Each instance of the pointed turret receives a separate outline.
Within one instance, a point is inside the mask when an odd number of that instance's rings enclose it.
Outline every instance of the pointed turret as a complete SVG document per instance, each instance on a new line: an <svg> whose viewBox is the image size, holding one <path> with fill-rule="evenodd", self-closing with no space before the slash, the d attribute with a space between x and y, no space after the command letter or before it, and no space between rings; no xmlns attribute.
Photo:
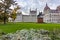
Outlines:
<svg viewBox="0 0 60 40"><path fill-rule="evenodd" d="M44 9L45 12L47 10L50 9L47 4L46 2L46 5Z"/></svg>
<svg viewBox="0 0 60 40"><path fill-rule="evenodd" d="M37 7L35 10L31 10L31 7L30 9L30 15L36 15L37 13Z"/></svg>

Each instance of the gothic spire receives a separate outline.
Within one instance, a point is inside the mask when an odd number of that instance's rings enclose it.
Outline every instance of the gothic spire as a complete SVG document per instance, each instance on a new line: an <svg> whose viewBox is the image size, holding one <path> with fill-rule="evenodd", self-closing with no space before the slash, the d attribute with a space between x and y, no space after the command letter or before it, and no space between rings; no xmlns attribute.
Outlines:
<svg viewBox="0 0 60 40"><path fill-rule="evenodd" d="M46 5L44 9L45 10L50 9L47 4L46 2Z"/></svg>

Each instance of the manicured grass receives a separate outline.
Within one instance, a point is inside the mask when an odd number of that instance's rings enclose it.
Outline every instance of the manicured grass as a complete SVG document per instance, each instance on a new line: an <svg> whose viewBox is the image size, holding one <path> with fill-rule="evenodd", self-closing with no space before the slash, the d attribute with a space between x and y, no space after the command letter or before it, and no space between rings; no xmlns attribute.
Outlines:
<svg viewBox="0 0 60 40"><path fill-rule="evenodd" d="M41 24L37 23L6 23L8 24L3 25L5 24L0 24L0 31L6 32L7 33L14 32L18 30L25 29L32 29L30 28L39 29L43 29L50 30L50 31L54 29L60 29L60 24L56 24L50 23L52 24L41 23L43 24L39 23Z"/></svg>

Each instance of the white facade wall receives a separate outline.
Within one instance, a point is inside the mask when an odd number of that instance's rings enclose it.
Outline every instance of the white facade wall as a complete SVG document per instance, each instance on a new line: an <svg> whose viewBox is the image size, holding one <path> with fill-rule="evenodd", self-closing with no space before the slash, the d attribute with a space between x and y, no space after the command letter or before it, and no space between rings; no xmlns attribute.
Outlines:
<svg viewBox="0 0 60 40"><path fill-rule="evenodd" d="M37 22L37 16L33 15L34 16L28 15L23 15L22 18L22 22Z"/></svg>
<svg viewBox="0 0 60 40"><path fill-rule="evenodd" d="M44 14L43 21L46 23L60 23L60 13L49 13L45 12Z"/></svg>
<svg viewBox="0 0 60 40"><path fill-rule="evenodd" d="M22 22L22 14L17 14L17 16L15 20L15 22Z"/></svg>
<svg viewBox="0 0 60 40"><path fill-rule="evenodd" d="M50 23L50 15L48 10L46 11L44 11L43 14L44 14L43 18L43 22L48 23Z"/></svg>
<svg viewBox="0 0 60 40"><path fill-rule="evenodd" d="M31 22L31 20L30 15L23 15L22 20L22 22Z"/></svg>
<svg viewBox="0 0 60 40"><path fill-rule="evenodd" d="M31 19L33 19L31 21L33 22L37 22L37 15L31 15Z"/></svg>
<svg viewBox="0 0 60 40"><path fill-rule="evenodd" d="M15 22L37 22L37 15L27 15L17 14L17 16L15 20Z"/></svg>

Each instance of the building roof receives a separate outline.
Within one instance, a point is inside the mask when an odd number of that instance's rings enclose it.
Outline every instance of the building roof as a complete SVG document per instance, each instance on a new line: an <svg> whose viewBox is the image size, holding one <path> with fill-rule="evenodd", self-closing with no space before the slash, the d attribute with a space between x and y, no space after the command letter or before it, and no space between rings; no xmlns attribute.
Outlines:
<svg viewBox="0 0 60 40"><path fill-rule="evenodd" d="M49 9L49 12L52 13L60 13L59 10L60 12L60 5L58 6L57 7L55 10L49 8L48 6L47 3L44 9L44 11L45 11Z"/></svg>
<svg viewBox="0 0 60 40"><path fill-rule="evenodd" d="M59 11L57 10L51 10L48 12L53 13L59 13Z"/></svg>
<svg viewBox="0 0 60 40"><path fill-rule="evenodd" d="M30 11L30 13L36 13L36 11Z"/></svg>
<svg viewBox="0 0 60 40"><path fill-rule="evenodd" d="M33 10L30 9L30 13L37 13L37 9Z"/></svg>
<svg viewBox="0 0 60 40"><path fill-rule="evenodd" d="M44 11L48 9L50 9L47 4L46 2L46 5L44 9Z"/></svg>
<svg viewBox="0 0 60 40"><path fill-rule="evenodd" d="M60 12L60 5L58 6L57 6L56 10L59 10Z"/></svg>

